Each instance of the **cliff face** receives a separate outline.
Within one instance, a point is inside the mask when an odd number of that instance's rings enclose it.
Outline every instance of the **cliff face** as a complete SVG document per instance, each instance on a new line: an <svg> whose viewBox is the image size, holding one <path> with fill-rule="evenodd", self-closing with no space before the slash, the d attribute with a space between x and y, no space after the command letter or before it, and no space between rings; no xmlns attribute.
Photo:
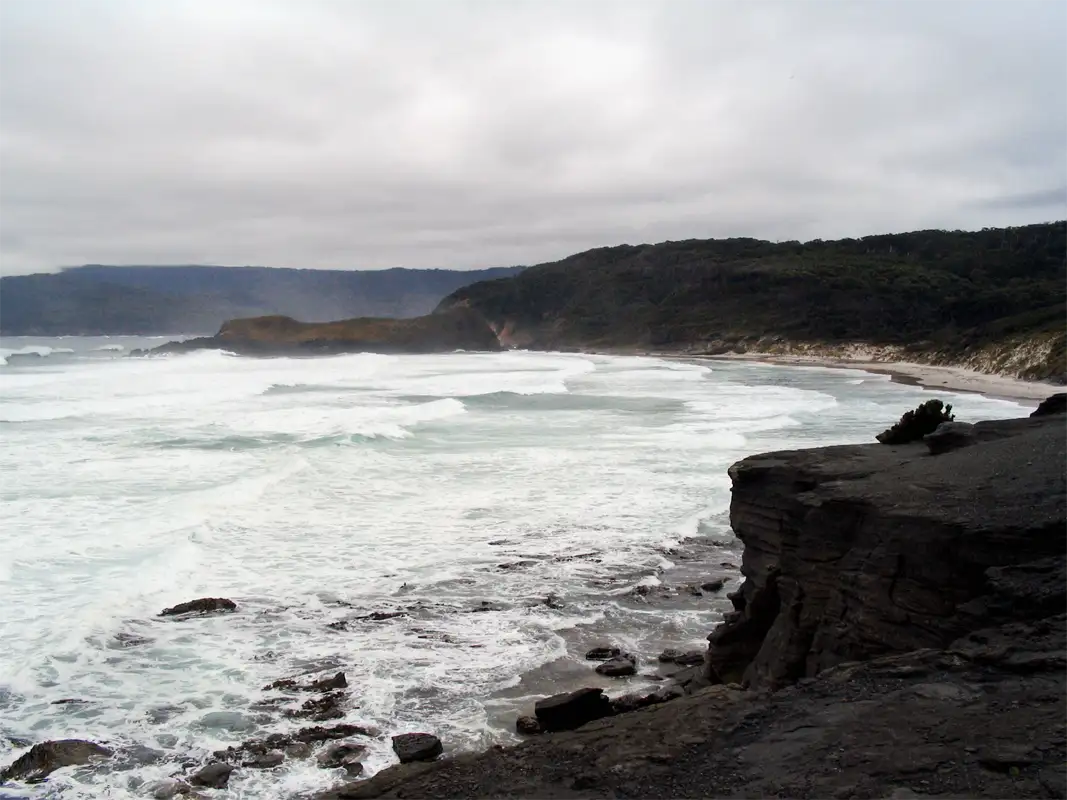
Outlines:
<svg viewBox="0 0 1067 800"><path fill-rule="evenodd" d="M736 610L710 636L709 671L724 681L774 689L845 662L926 647L942 647L961 635L993 620L986 600L995 581L1030 570L1036 576L1048 567L1043 560L1064 554L1067 511L1063 415L977 424L978 443L970 447L932 457L921 443L899 446L873 444L767 454L751 457L733 466L732 526L745 545L742 588L731 596Z"/></svg>
<svg viewBox="0 0 1067 800"><path fill-rule="evenodd" d="M201 349L221 349L246 355L324 355L358 352L397 353L435 353L459 350L496 351L502 348L494 332L478 313L466 308L457 308L449 311L404 320L367 318L324 323L303 323L284 316L272 316L233 320L224 323L215 336L169 343L153 350L157 353L184 352Z"/></svg>

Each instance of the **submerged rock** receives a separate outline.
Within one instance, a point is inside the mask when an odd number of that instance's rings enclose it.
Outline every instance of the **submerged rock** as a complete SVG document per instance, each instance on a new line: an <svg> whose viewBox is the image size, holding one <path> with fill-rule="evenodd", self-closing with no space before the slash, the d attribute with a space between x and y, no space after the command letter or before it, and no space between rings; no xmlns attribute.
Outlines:
<svg viewBox="0 0 1067 800"><path fill-rule="evenodd" d="M637 669L637 662L636 657L630 654L624 653L618 657L610 659L597 666L595 671L599 674L611 677L622 677L635 674Z"/></svg>
<svg viewBox="0 0 1067 800"><path fill-rule="evenodd" d="M725 584L725 579L721 578L716 578L702 584L700 588L706 592L717 592L724 588Z"/></svg>
<svg viewBox="0 0 1067 800"><path fill-rule="evenodd" d="M516 721L516 732L525 735L534 735L542 733L542 728L536 717L525 715L519 717Z"/></svg>
<svg viewBox="0 0 1067 800"><path fill-rule="evenodd" d="M44 742L34 745L30 750L0 772L0 783L15 780L36 783L43 781L55 770L68 766L81 765L110 758L113 754L110 749L89 741L74 739L67 739Z"/></svg>
<svg viewBox="0 0 1067 800"><path fill-rule="evenodd" d="M326 747L317 757L317 764L324 769L344 768L350 776L356 776L362 773L363 769L362 759L366 756L367 747L361 744L348 742L337 742Z"/></svg>
<svg viewBox="0 0 1067 800"><path fill-rule="evenodd" d="M193 786L212 788L224 788L228 783L231 773L235 770L232 765L222 762L216 762L203 767L189 778L189 783Z"/></svg>
<svg viewBox="0 0 1067 800"><path fill-rule="evenodd" d="M334 691L317 698L309 699L302 704L299 710L285 712L289 717L305 717L319 722L342 718L344 714L343 704L348 698L348 693L343 691Z"/></svg>
<svg viewBox="0 0 1067 800"><path fill-rule="evenodd" d="M622 652L620 648L612 646L599 646L593 648L586 652L585 657L586 660L605 661L621 656Z"/></svg>
<svg viewBox="0 0 1067 800"><path fill-rule="evenodd" d="M416 761L428 761L436 758L443 753L443 747L438 737L425 733L410 733L392 736L392 747L402 764Z"/></svg>
<svg viewBox="0 0 1067 800"><path fill-rule="evenodd" d="M202 598L165 608L158 616L175 616L189 614L204 614L235 611L237 607L233 601L226 598Z"/></svg>
<svg viewBox="0 0 1067 800"><path fill-rule="evenodd" d="M571 730L592 721L611 714L610 702L601 688L585 688L572 692L555 695L538 701L535 705L535 717L544 731Z"/></svg>

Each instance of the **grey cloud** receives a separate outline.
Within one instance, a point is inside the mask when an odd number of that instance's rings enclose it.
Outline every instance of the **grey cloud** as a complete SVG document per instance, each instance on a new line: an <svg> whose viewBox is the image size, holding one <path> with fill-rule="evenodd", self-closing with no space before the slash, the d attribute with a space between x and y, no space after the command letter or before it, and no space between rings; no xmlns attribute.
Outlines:
<svg viewBox="0 0 1067 800"><path fill-rule="evenodd" d="M6 274L80 263L223 263L336 268L406 266L472 267L538 262L603 244L732 235L785 239L824 238L927 227L983 227L1064 217L1064 197L1048 189L1067 177L1067 63L1061 43L1067 5L1051 2L830 3L709 1L644 2L300 1L7 0L0 5L0 268Z"/></svg>

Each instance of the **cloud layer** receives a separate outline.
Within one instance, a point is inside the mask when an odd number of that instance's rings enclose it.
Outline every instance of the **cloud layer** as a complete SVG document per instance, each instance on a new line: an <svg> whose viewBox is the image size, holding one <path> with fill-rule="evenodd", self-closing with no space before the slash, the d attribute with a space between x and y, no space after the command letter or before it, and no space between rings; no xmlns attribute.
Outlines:
<svg viewBox="0 0 1067 800"><path fill-rule="evenodd" d="M0 5L0 268L6 275L82 263L211 263L338 268L471 267L536 263L602 244L745 235L774 239L827 238L930 227L969 228L1067 217L1067 5L1053 1L828 3L709 0L662 2L539 2L244 0L8 0Z"/></svg>

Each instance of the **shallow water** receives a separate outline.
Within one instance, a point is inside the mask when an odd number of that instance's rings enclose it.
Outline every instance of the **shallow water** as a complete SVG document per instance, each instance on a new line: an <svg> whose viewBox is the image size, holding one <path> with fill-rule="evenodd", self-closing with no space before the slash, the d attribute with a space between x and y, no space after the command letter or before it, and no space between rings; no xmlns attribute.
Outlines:
<svg viewBox="0 0 1067 800"><path fill-rule="evenodd" d="M163 761L119 770L82 769L59 772L36 794L69 797L142 797L142 782L174 773L177 759L203 759L214 749L308 723L256 708L266 683L301 672L345 670L353 700L345 720L381 729L366 765L369 773L393 762L388 735L411 730L434 731L454 750L507 740L515 716L538 696L598 682L581 655L588 646L612 640L643 656L645 678L600 683L618 694L646 684L662 647L697 648L725 609L724 593L644 599L629 594L638 583L676 587L721 575L736 587L740 549L728 526L729 465L745 455L776 449L865 441L931 393L856 371L719 362L702 364L646 358L515 352L426 356L351 355L317 359L245 359L214 351L151 359L123 359L124 351L154 343L120 337L6 340L0 344L0 503L0 763L24 752L16 741L76 737L158 749ZM304 762L271 772L239 771L223 796L277 798L336 782L341 776ZM225 596L239 603L237 614L186 620L160 620L159 609L199 596ZM1008 401L939 392L967 420L1021 415L1027 410ZM378 610L407 615L377 622L353 619ZM544 604L551 592L563 606Z"/></svg>

